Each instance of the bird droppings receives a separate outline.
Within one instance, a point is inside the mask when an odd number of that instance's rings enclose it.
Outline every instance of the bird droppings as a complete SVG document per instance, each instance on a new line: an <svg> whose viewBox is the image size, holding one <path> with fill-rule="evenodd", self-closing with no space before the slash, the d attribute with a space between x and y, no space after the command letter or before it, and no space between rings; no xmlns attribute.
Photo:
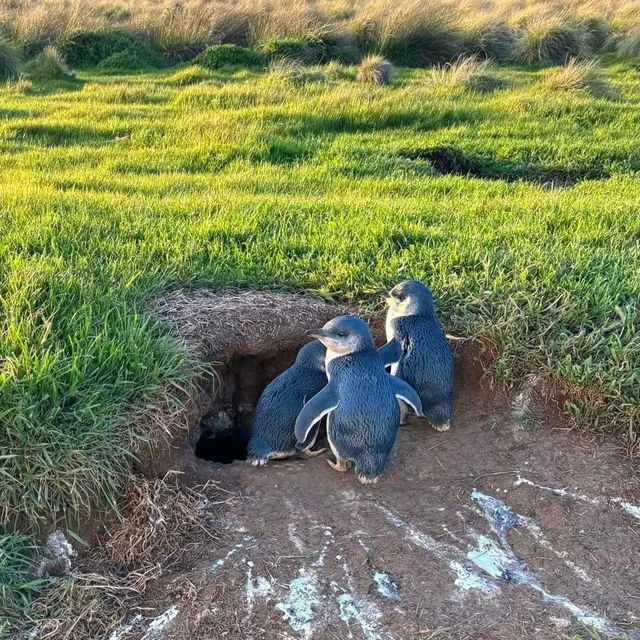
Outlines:
<svg viewBox="0 0 640 640"><path fill-rule="evenodd" d="M496 585L481 577L475 573L470 571L460 563L456 561L451 561L449 565L457 576L454 584L461 589L465 591L476 589L481 591L489 595L494 595L500 592L500 588Z"/></svg>
<svg viewBox="0 0 640 640"><path fill-rule="evenodd" d="M477 548L469 552L468 558L491 576L507 582L513 582L529 587L540 594L545 601L557 604L565 608L582 624L608 636L620 636L622 631L612 626L606 618L586 608L576 605L566 597L550 593L514 554L505 534L520 523L520 517L514 513L500 500L474 490L471 497L481 505L489 525L498 538L498 543L484 536L478 536Z"/></svg>
<svg viewBox="0 0 640 640"><path fill-rule="evenodd" d="M341 619L350 628L352 621L356 621L360 628L365 640L381 640L389 638L388 634L381 635L378 631L378 621L381 616L378 611L365 604L364 606L358 604L350 593L342 593L337 598Z"/></svg>
<svg viewBox="0 0 640 640"><path fill-rule="evenodd" d="M501 549L497 543L485 536L479 536L477 542L477 546L467 553L467 558L480 569L492 577L500 580L504 582L509 582L516 581L516 576L523 570L515 558Z"/></svg>
<svg viewBox="0 0 640 640"><path fill-rule="evenodd" d="M276 604L276 608L283 613L283 616L293 630L305 638L310 638L312 633L312 623L314 619L314 608L320 604L318 597L318 593L315 582L315 575L313 573L293 579L288 586L288 596L286 600Z"/></svg>
<svg viewBox="0 0 640 640"><path fill-rule="evenodd" d="M374 580L376 583L378 592L384 597L396 601L400 601L397 586L391 579L391 577L387 573L376 571L374 575Z"/></svg>
<svg viewBox="0 0 640 640"><path fill-rule="evenodd" d="M178 609L174 604L162 614L152 620L148 627L146 632L141 640L157 640L163 636L166 627L175 619L178 614Z"/></svg>
<svg viewBox="0 0 640 640"><path fill-rule="evenodd" d="M179 612L157 640L226 636L225 640L351 638L355 640L402 640L439 629L455 629L462 638L491 634L528 640L585 634L585 625L604 640L623 630L630 638L639 640L634 593L640 580L637 558L637 519L640 490L613 447L590 448L567 430L546 428L544 406L536 407L536 423L523 430L513 430L512 404L479 386L480 372L458 358L458 385L451 431L441 434L412 419L400 429L387 472L376 487L361 487L352 475L333 472L322 457L273 461L259 469L244 464L214 465L192 455L202 415L229 417L225 423L245 428L262 386L289 364L302 340L302 321L292 312L286 332L271 318L237 337L233 323L219 322L219 312L210 305L201 319L205 325L232 327L232 350L216 351L204 330L202 337L208 359L221 363L219 393L191 424L195 436L169 467L183 471L185 482L214 480L221 488L220 511L221 538L185 544L183 557L141 601L139 611L163 611L172 602ZM317 316L305 320L309 326L320 326L325 320ZM381 323L372 328L380 343L384 331ZM565 477L571 489L552 490ZM173 592L176 576L184 594Z"/></svg>
<svg viewBox="0 0 640 640"><path fill-rule="evenodd" d="M618 497L604 498L606 497L590 497L584 494L569 491L562 488L554 488L547 486L539 485L519 475L513 486L527 485L560 497L566 498L598 506L604 506L609 502L619 505L627 513L640 521L640 506L632 504Z"/></svg>
<svg viewBox="0 0 640 640"><path fill-rule="evenodd" d="M57 530L49 535L46 540L45 545L48 555L42 559L39 566L36 571L36 577L41 578L49 576L60 576L65 575L70 572L72 564L72 559L76 554L75 550L61 530Z"/></svg>

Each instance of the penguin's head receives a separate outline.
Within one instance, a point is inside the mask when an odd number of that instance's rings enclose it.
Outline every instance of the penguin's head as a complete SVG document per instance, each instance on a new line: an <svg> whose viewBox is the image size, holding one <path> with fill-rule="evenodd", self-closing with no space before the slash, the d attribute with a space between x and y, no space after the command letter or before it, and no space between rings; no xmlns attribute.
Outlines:
<svg viewBox="0 0 640 640"><path fill-rule="evenodd" d="M434 312L433 295L427 286L417 281L405 281L398 284L389 291L379 291L379 295L385 299L390 309L395 316L424 315L432 315Z"/></svg>
<svg viewBox="0 0 640 640"><path fill-rule="evenodd" d="M345 355L371 347L373 349L373 340L368 326L363 320L355 316L346 315L344 316L339 316L326 323L321 329L310 330L305 333L316 338L324 344L329 351L341 355Z"/></svg>
<svg viewBox="0 0 640 640"><path fill-rule="evenodd" d="M298 353L296 357L296 364L305 367L322 371L325 372L325 367L326 347L318 340L313 340L313 341L303 346Z"/></svg>

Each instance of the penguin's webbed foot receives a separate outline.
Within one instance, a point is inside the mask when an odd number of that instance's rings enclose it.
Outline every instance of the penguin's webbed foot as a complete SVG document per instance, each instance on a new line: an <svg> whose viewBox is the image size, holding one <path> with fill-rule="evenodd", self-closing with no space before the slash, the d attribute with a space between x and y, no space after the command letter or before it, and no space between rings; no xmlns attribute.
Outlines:
<svg viewBox="0 0 640 640"><path fill-rule="evenodd" d="M320 448L322 449L314 450L303 450L298 452L301 457L304 458L310 458L315 457L322 454L322 453L326 452L327 448Z"/></svg>
<svg viewBox="0 0 640 640"><path fill-rule="evenodd" d="M378 481L379 477L375 477L373 478L362 476L358 476L358 478L359 482L366 485L367 484L376 484Z"/></svg>
<svg viewBox="0 0 640 640"><path fill-rule="evenodd" d="M266 465L268 461L268 458L262 458L258 459L254 458L255 459L248 459L247 458L246 463L252 466L256 467L260 466L261 467Z"/></svg>
<svg viewBox="0 0 640 640"><path fill-rule="evenodd" d="M434 424L432 425L435 430L439 432L445 432L449 430L450 428L450 422L440 424L436 425Z"/></svg>
<svg viewBox="0 0 640 640"><path fill-rule="evenodd" d="M335 463L329 459L327 459L327 463L336 471L341 472L347 472L349 466L346 460L340 459Z"/></svg>

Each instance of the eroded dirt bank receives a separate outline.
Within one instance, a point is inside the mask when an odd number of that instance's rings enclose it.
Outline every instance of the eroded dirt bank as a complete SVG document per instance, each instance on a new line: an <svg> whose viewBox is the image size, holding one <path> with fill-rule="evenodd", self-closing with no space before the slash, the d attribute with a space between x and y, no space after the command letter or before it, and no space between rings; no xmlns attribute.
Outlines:
<svg viewBox="0 0 640 640"><path fill-rule="evenodd" d="M150 587L125 624L112 631L109 640L224 638L294 638L382 640L424 638L559 638L593 629L602 637L640 636L640 482L631 462L618 451L614 442L587 443L552 416L528 404L533 396L526 390L511 401L479 383L479 372L464 349L458 350L455 416L451 432L440 434L418 420L401 428L388 471L375 488L360 486L353 473L338 474L327 465L324 457L276 462L258 470L239 461L224 465L195 458L194 447L201 432L222 410L229 425L244 427L263 384L291 361L303 334L291 315L272 310L267 296L260 303L260 324L239 329L242 335L252 331L269 356L262 356L233 333L222 347L220 393L199 408L206 425L194 422L190 439L178 440L170 456L156 462L156 472L178 469L187 485L216 481L226 501L218 516L223 532L216 540L203 535L200 543ZM206 338L206 325L216 326L214 301L188 331L210 357L220 345ZM335 315L336 308L319 304L301 324ZM256 373L248 385L242 383L250 363ZM265 327L279 319L271 334ZM191 316L186 306L177 316Z"/></svg>

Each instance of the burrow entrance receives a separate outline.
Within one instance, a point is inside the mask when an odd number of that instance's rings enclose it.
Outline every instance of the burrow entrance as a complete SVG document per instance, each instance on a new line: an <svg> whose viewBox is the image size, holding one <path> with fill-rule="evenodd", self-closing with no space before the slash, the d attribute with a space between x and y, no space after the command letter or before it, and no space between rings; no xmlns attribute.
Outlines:
<svg viewBox="0 0 640 640"><path fill-rule="evenodd" d="M297 347L274 352L268 351L260 355L244 356L240 355L233 357L227 365L220 368L213 383L214 394L212 400L212 406L202 417L195 430L196 438L194 449L196 457L215 463L226 464L246 460L253 411L264 388L278 375L292 364L299 348L305 343L301 335Z"/></svg>
<svg viewBox="0 0 640 640"><path fill-rule="evenodd" d="M361 486L352 473L336 474L320 456L302 462L281 461L259 470L239 463L214 468L202 459L241 459L254 407L264 386L292 362L307 330L347 310L304 298L266 294L191 294L171 299L168 314L188 340L202 349L202 357L216 363L216 379L203 381L202 393L189 419L190 441L174 442L172 466L188 482L206 483L212 479L234 496L225 502L220 541L196 545L197 559L181 565L147 598L159 621L171 616L163 636L168 640L212 637L224 630L232 640L255 636L270 640L287 636L330 637L411 638L419 630L456 629L456 636L491 637L551 638L585 634L583 627L597 625L601 636L640 638L634 598L640 570L637 555L638 486L633 473L621 462L616 442L588 445L563 425L539 400L533 377L513 401L481 386L471 343L456 343L456 388L453 427L444 435L417 423L402 426L384 480L374 487ZM176 595L177 578L198 588ZM377 317L372 324L374 336L381 342L383 323Z"/></svg>

